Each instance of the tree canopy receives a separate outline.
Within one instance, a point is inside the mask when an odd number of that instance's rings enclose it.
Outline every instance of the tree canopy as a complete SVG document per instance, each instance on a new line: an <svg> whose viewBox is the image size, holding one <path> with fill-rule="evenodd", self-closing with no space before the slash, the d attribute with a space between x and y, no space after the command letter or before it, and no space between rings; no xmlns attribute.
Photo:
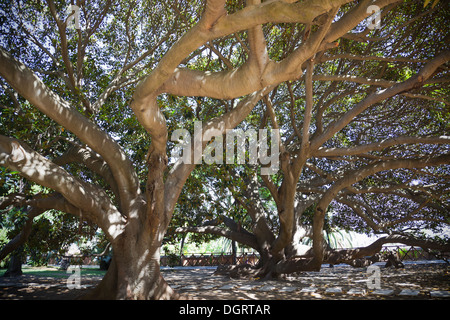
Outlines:
<svg viewBox="0 0 450 320"><path fill-rule="evenodd" d="M22 208L27 217L25 225L31 227L34 218L49 210L64 212L103 230L115 253L112 266L101 285L94 291L95 297L168 298L176 296L159 273L159 249L164 238L184 231L223 236L260 251L259 273L269 278L290 271L319 269L322 262L345 262L364 257L381 243L394 242L414 243L429 249L449 250L448 241L443 244L419 237L420 230L442 231L449 227L450 149L448 9L443 2L382 0L372 1L271 0L203 1L74 1L70 4L51 0L31 2L16 0L0 4L0 121L1 209ZM186 129L200 144L200 150L217 145L231 129L280 132L276 140L279 167L276 173L264 174L268 163L249 161L251 142L246 142L246 163L195 163L194 153L185 161L175 161L177 143L171 136L178 129ZM328 249L322 233L339 228L386 235L368 250L337 252ZM27 239L26 228L0 251L0 260ZM305 237L312 239L313 249L306 254L297 247ZM194 136L197 124L201 123L202 135ZM255 146L261 151L262 141Z"/></svg>

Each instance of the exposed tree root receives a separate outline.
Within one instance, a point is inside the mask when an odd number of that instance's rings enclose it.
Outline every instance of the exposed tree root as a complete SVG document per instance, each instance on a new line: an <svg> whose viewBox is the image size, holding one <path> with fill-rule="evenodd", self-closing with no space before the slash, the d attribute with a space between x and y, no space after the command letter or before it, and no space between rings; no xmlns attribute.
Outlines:
<svg viewBox="0 0 450 320"><path fill-rule="evenodd" d="M324 260L320 262L315 260L312 255L298 256L276 262L272 259L269 260L262 266L253 267L249 265L233 266L219 266L214 274L228 275L233 278L251 277L266 280L277 278L285 274L307 271L320 271L321 265L326 264L334 265L343 263L355 267L366 267L376 262L386 261L385 267L403 268L404 266L398 256L391 252L384 253L380 253L383 244L390 243L401 243L412 246L417 246L422 247L426 252L430 249L441 251L441 253L450 252L450 244L442 244L427 240L417 239L401 235L391 235L377 240L369 246L351 249L326 250L324 254Z"/></svg>

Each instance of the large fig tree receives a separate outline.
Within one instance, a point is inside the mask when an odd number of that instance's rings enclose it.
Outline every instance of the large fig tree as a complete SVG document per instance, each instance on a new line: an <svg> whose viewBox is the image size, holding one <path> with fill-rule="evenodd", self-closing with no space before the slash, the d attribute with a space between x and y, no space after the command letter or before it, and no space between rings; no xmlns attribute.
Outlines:
<svg viewBox="0 0 450 320"><path fill-rule="evenodd" d="M449 162L448 148L441 146L449 140L435 124L425 128L399 126L379 131L374 123L394 117L382 110L384 105L394 113L405 106L404 117L414 117L419 108L441 116L446 70L445 64L450 58L450 53L444 49L444 31L435 30L427 37L401 32L416 21L423 21L424 12L397 10L400 3L394 0L364 1L220 1L76 1L71 5L53 2L24 2L17 0L1 6L0 70L2 89L1 107L0 164L48 191L37 194L8 193L2 199L2 204L29 208L29 221L45 210L54 209L74 215L101 228L110 242L114 255L110 268L100 284L90 295L94 298L148 299L169 299L179 296L166 283L159 270L159 250L184 184L198 164L192 151L190 161L170 161L171 132L176 125L171 117L184 108L191 111L203 123L202 134L193 137L202 151L212 137L227 133L248 117L261 100L267 108L259 126L283 129L276 113L287 116L283 109L290 110L295 128L296 148L289 149L287 140L282 142L279 156L282 182L278 189L269 176L263 177L276 203L279 220L278 235L257 239L268 253L268 268L275 268L288 257L286 253L293 233L299 179L305 170L312 170L325 180L314 210L313 225L314 253L307 265L317 268L324 259L322 229L328 205L338 196L359 206L353 185L377 173L404 168L419 171L432 166L440 169L428 175L439 176L443 165ZM1 252L0 259L27 237L25 231ZM278 91L294 93L284 106L275 103ZM381 29L366 19L375 11L381 13ZM408 149L399 156L395 146L426 144L418 149ZM255 224L264 229L262 212L255 212ZM367 136L355 134L351 127L365 127ZM335 167L320 160L331 157L337 160ZM385 16L393 21L386 30L382 28ZM386 50L376 51L372 46L383 44ZM328 89L316 81L332 82ZM439 15L439 6L427 13ZM402 73L394 69L407 62ZM405 43L395 40L394 36L407 39ZM338 167L353 167L349 172ZM419 202L426 209L430 204Z"/></svg>

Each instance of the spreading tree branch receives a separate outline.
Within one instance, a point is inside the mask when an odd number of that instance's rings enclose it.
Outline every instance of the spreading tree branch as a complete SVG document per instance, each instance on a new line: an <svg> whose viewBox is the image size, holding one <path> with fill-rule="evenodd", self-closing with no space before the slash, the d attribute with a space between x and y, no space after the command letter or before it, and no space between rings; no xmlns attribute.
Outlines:
<svg viewBox="0 0 450 320"><path fill-rule="evenodd" d="M0 75L21 95L42 112L74 134L88 145L96 152L101 155L108 164L114 176L114 178L119 188L121 204L121 208L127 208L133 200L140 194L138 178L131 162L127 156L117 143L105 132L75 109L70 106L68 102L64 100L52 91L26 66L17 60L2 48L0 48Z"/></svg>
<svg viewBox="0 0 450 320"><path fill-rule="evenodd" d="M0 135L0 164L12 170L20 172L23 177L40 185L53 189L62 195L69 203L80 211L90 212L89 216L93 222L103 227L107 234L111 226L123 222L122 217L109 198L101 188L80 180L72 176L65 170L31 149L19 140ZM111 238L118 234L110 234Z"/></svg>

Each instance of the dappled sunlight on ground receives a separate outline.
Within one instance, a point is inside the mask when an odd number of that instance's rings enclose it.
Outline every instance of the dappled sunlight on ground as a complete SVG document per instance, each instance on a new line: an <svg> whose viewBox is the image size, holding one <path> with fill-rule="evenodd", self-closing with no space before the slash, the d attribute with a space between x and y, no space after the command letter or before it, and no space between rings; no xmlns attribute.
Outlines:
<svg viewBox="0 0 450 320"><path fill-rule="evenodd" d="M404 269L385 268L380 265L380 290L367 288L368 275L365 268L354 268L347 266L336 266L332 268L324 268L319 272L302 272L288 276L281 280L261 281L253 279L232 279L225 276L214 275L214 270L202 269L167 271L165 279L185 297L192 299L269 300L309 300L342 299L356 300L365 299L377 300L384 299L426 299L445 298L450 299L450 267L445 264L406 264Z"/></svg>
<svg viewBox="0 0 450 320"><path fill-rule="evenodd" d="M450 267L446 264L441 263L421 264L406 264L404 269L385 268L380 264L380 290L367 288L368 275L365 268L353 268L348 266L340 265L333 268L325 267L319 272L301 272L278 280L262 281L255 279L235 279L222 275L214 275L215 268L209 267L175 268L162 268L162 272L167 282L186 299L199 300L336 300L427 299L450 299ZM81 274L80 287L76 289L69 289L67 283L70 273L59 271L55 268L35 268L33 273L14 278L0 278L0 299L75 299L94 287L102 279L102 273L97 270L83 270Z"/></svg>

